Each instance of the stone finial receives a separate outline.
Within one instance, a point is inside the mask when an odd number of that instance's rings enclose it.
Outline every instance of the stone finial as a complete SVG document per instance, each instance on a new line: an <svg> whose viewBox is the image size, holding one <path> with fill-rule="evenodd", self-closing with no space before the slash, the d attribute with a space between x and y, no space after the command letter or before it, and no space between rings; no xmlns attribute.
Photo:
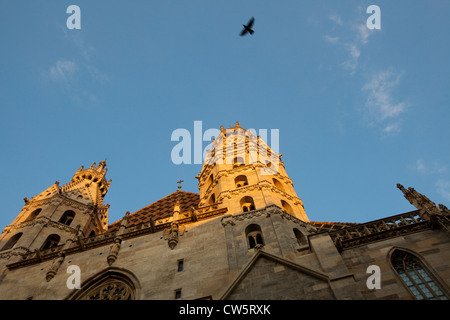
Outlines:
<svg viewBox="0 0 450 320"><path fill-rule="evenodd" d="M406 190L400 183L397 183L397 188L398 188L404 193L404 197L415 207L419 210L420 210L424 213L433 214L438 214L441 212L440 211L434 202L432 202L429 198L422 194L417 192L414 188L410 187L409 186Z"/></svg>
<svg viewBox="0 0 450 320"><path fill-rule="evenodd" d="M446 214L450 214L450 210L444 205L442 204L440 204L438 205L442 213Z"/></svg>

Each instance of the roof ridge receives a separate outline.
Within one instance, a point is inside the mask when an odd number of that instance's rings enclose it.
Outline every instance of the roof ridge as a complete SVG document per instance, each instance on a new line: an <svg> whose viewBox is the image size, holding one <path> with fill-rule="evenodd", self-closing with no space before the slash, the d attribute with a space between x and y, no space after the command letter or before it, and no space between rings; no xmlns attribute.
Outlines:
<svg viewBox="0 0 450 320"><path fill-rule="evenodd" d="M156 200L148 205L137 210L130 214L131 215L135 213L151 206L157 202L158 202L165 199L178 192L181 192L194 194L198 195L200 194L196 193L180 190L177 190L165 196L164 197L157 200Z"/></svg>

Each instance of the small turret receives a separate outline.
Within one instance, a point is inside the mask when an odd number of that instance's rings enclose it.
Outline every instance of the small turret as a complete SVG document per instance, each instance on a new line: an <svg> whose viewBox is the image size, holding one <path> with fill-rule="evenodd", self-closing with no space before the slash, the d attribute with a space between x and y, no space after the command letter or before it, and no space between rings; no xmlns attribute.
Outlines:
<svg viewBox="0 0 450 320"><path fill-rule="evenodd" d="M30 199L24 198L25 204L22 210L11 225L7 226L0 236L0 251L11 250L21 251L10 255L17 256L23 253L27 253L37 250L45 250L64 243L80 233L82 237L103 233L107 230L109 204L105 205L103 201L112 181L105 178L106 171L106 161L101 161L97 167L96 163L87 169L82 166L78 169L69 183L61 187L58 181L41 193Z"/></svg>

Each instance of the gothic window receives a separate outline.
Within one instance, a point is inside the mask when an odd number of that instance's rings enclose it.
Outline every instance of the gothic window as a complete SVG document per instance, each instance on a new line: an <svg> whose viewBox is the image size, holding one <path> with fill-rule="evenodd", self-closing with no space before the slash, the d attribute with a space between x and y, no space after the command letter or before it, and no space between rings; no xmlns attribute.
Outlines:
<svg viewBox="0 0 450 320"><path fill-rule="evenodd" d="M9 239L6 244L5 244L1 250L3 251L4 250L12 249L15 245L22 235L24 233L20 232L19 232Z"/></svg>
<svg viewBox="0 0 450 320"><path fill-rule="evenodd" d="M81 300L135 300L135 289L132 281L123 275L114 272L110 272L103 276L99 280L80 289L81 290L75 294L74 299Z"/></svg>
<svg viewBox="0 0 450 320"><path fill-rule="evenodd" d="M33 220L39 215L42 210L41 208L34 210L27 218L25 221L28 221Z"/></svg>
<svg viewBox="0 0 450 320"><path fill-rule="evenodd" d="M211 205L215 203L216 201L215 194L213 194L215 193L211 194L211 196L209 200L209 204Z"/></svg>
<svg viewBox="0 0 450 320"><path fill-rule="evenodd" d="M246 235L248 247L251 249L256 247L258 245L262 246L263 245L264 245L261 227L259 225L255 224L251 224L245 229L245 233Z"/></svg>
<svg viewBox="0 0 450 320"><path fill-rule="evenodd" d="M213 174L212 173L209 177L208 188L211 186L214 180L213 178Z"/></svg>
<svg viewBox="0 0 450 320"><path fill-rule="evenodd" d="M49 236L48 237L42 246L40 250L43 250L55 247L57 246L60 240L60 236L55 234L53 234Z"/></svg>
<svg viewBox="0 0 450 320"><path fill-rule="evenodd" d="M293 228L293 231L299 245L305 245L307 243L306 238L301 232L299 229L295 228Z"/></svg>
<svg viewBox="0 0 450 320"><path fill-rule="evenodd" d="M240 202L241 208L243 212L252 211L250 210L255 210L255 207L254 202L252 198L248 196L244 197L240 200Z"/></svg>
<svg viewBox="0 0 450 320"><path fill-rule="evenodd" d="M235 184L236 188L237 188L248 185L248 181L246 176L245 175L241 175L235 178Z"/></svg>
<svg viewBox="0 0 450 320"><path fill-rule="evenodd" d="M447 298L438 282L432 275L422 262L414 255L402 250L395 250L391 257L391 261L393 268L394 268L404 284L417 300L447 300Z"/></svg>
<svg viewBox="0 0 450 320"><path fill-rule="evenodd" d="M75 212L71 210L69 210L65 212L64 213L60 219L59 222L64 224L68 226L70 225L73 220L75 216Z"/></svg>
<svg viewBox="0 0 450 320"><path fill-rule="evenodd" d="M293 210L292 208L286 201L282 200L281 201L282 207L284 211L290 214L293 214Z"/></svg>
<svg viewBox="0 0 450 320"><path fill-rule="evenodd" d="M283 186L281 182L274 178L273 177L273 182L276 188L281 189L279 190L285 191Z"/></svg>

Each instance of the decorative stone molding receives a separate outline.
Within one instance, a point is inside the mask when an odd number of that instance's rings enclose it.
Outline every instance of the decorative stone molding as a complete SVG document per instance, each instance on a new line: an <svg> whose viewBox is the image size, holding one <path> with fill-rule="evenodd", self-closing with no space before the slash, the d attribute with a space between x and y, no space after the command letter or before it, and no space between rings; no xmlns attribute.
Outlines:
<svg viewBox="0 0 450 320"><path fill-rule="evenodd" d="M237 188L233 190L229 190L221 192L217 197L217 201L222 202L225 198L230 199L237 196L246 194L252 191L258 191L263 189L268 190L271 192L276 193L290 201L295 205L299 205L303 207L303 203L301 199L297 197L291 195L286 192L279 189L267 181L263 180L255 184L245 186Z"/></svg>
<svg viewBox="0 0 450 320"><path fill-rule="evenodd" d="M45 261L55 259L62 251L66 256L72 254L82 251L107 245L114 245L117 238L123 240L132 238L151 233L163 231L163 238L165 235L169 245L169 239L168 235L172 222L157 224L152 220L149 222L142 223L131 227L122 226L122 233L119 234L119 230L100 234L95 236L88 237L84 237L81 231L70 241L71 246L67 248L67 244L58 246L44 250L31 252L26 249L21 252L17 251L17 255L22 256L22 260L7 265L7 268L11 270ZM222 208L218 209L213 206L210 206L204 209L189 211L195 214L189 214L186 218L181 214L177 220L178 228L176 235L172 234L170 244L173 249L177 244L180 236L184 234L186 224L211 218L225 214L228 208ZM12 255L11 251L0 252L0 258Z"/></svg>
<svg viewBox="0 0 450 320"><path fill-rule="evenodd" d="M12 232L12 230L23 228L32 227L36 225L41 224L46 227L51 227L56 228L63 231L72 233L76 232L76 228L71 227L61 223L53 221L49 218L46 216L41 216L32 220L23 222L18 224L7 226L9 227L5 228L6 232Z"/></svg>
<svg viewBox="0 0 450 320"><path fill-rule="evenodd" d="M225 227L229 225L230 226L236 225L235 224L235 223L232 215L230 213L229 215L223 216L221 219L222 226Z"/></svg>
<svg viewBox="0 0 450 320"><path fill-rule="evenodd" d="M14 256L23 256L32 253L29 249L25 248L26 247L18 246L20 247L15 247L11 249L7 250L4 251L0 253L0 259L8 259Z"/></svg>
<svg viewBox="0 0 450 320"><path fill-rule="evenodd" d="M307 222L301 220L287 213L280 208L276 205L270 205L266 207L261 209L259 209L245 212L234 215L230 214L222 217L221 222L224 227L229 225L232 226L236 224L236 222L242 221L256 217L264 215L267 217L269 217L273 215L278 214L283 218L291 221L297 224L306 229L308 233L315 233L316 229L313 225Z"/></svg>
<svg viewBox="0 0 450 320"><path fill-rule="evenodd" d="M337 248L341 251L350 248L386 238L398 236L405 234L431 228L431 221L422 217L417 210L412 212L401 214L346 228L330 232L329 233Z"/></svg>

